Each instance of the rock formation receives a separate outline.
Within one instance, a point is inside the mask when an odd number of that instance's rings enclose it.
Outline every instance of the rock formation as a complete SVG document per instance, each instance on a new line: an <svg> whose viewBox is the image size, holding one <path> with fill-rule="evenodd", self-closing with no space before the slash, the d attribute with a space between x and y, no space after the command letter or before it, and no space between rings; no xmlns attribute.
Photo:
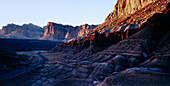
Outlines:
<svg viewBox="0 0 170 86"><path fill-rule="evenodd" d="M96 30L97 31L100 33L106 32L104 33L115 32L126 31L128 29L133 29L141 27L142 24L148 21L146 20L148 19L156 13L160 13L166 8L166 4L170 1L168 0L118 0L117 4L116 4L113 12L109 14L105 20L105 22L97 27L89 31L85 36L88 36L94 34Z"/></svg>
<svg viewBox="0 0 170 86"><path fill-rule="evenodd" d="M98 25L90 25L87 24L79 26L79 30L80 29L78 33L78 37L83 37L83 35L87 33L91 30L97 26Z"/></svg>
<svg viewBox="0 0 170 86"><path fill-rule="evenodd" d="M70 25L64 25L51 22L48 22L47 26L45 26L42 28L33 24L29 23L31 24L23 24L22 26L14 24L7 24L7 26L3 26L2 29L1 31L0 29L0 38L4 38L19 39L36 39L47 40L58 41L69 40L75 38L83 37L83 35L87 33L92 29L98 26L96 25L92 25L84 24L86 25L76 26L74 27Z"/></svg>
<svg viewBox="0 0 170 86"><path fill-rule="evenodd" d="M40 27L30 23L31 24L24 24L21 26L13 24L7 24L7 26L3 26L1 32L0 33L2 37L2 38L6 38L21 39L38 39L43 36L44 30Z"/></svg>
<svg viewBox="0 0 170 86"><path fill-rule="evenodd" d="M170 26L168 21L170 17L168 17L170 13L170 8L165 8L162 13L156 13L151 17L142 25L140 29L136 29L137 31L134 29L127 30L127 33L123 32L108 33L108 36L104 33L100 34L96 30L95 35L87 37L83 39L75 40L71 42L56 46L50 53L45 53L46 57L51 57L52 53L57 61L55 65L62 65L61 60L66 62L65 65L58 67L53 65L52 63L51 68L59 74L56 74L52 82L48 83L51 80L45 79L46 82L42 82L43 85L52 84L64 86L75 85L83 85L81 86L89 85L108 86L112 86L116 85L120 86L125 85L152 85L157 86L166 85L166 86L170 85L169 80L170 80L169 76L170 70L170 60L169 58L170 54L169 50L170 46L169 35L169 28ZM119 39L116 43L111 44L111 46L106 47L105 42L109 43L114 40L114 38ZM114 37L110 37L108 42L107 39L111 33ZM43 76L44 74L47 79L48 75L45 74L49 72L48 71L42 74ZM53 72L50 72L49 75L53 75ZM116 37L115 33L120 33ZM49 69L45 68L41 72ZM37 80L35 85L39 84ZM134 34L129 37L130 33ZM64 72L57 72L59 70ZM123 38L127 36L129 38ZM91 42L93 45L90 46ZM58 70L56 71L56 67ZM68 84L64 83L68 82Z"/></svg>
<svg viewBox="0 0 170 86"><path fill-rule="evenodd" d="M107 47L113 44L115 44L124 39L125 39L139 31L141 30L139 29L128 29L130 30L126 30L124 33L123 31L119 32L107 33L108 34L102 33L101 34L96 31L94 35L86 37L82 39L78 39L70 41L66 43L64 43L60 45L57 46L56 49L54 47L54 50L58 50L57 49L57 47L60 46L64 47L67 46L71 46L73 47L79 45L85 47L94 46L92 45L101 47L103 46Z"/></svg>
<svg viewBox="0 0 170 86"><path fill-rule="evenodd" d="M38 85L47 86L122 86L126 85L129 86L133 85L138 86L169 86L170 84L169 79L170 81L170 45L169 36L170 32L169 28L170 26L169 22L170 18L170 7L169 0L159 0L151 2L151 0L138 0L136 1L139 5L135 4L135 1L136 0L130 0L135 5L128 4L131 6L139 6L132 10L128 9L130 12L123 11L123 9L118 11L127 15L123 16L118 13L112 20L111 17L113 15L109 15L104 23L100 25L96 28L89 31L87 35L91 35L85 37L81 39L71 41L67 43L64 43L53 48L51 51L42 53L40 53L49 59L42 67L36 70L28 72L30 76L23 74L19 77L14 78L18 81L24 79L24 82L21 82L21 86L25 83L31 83L32 86L40 86ZM69 37L67 30L61 38ZM129 0L118 0L118 3L125 3ZM49 29L52 33L49 34L54 34L52 29ZM122 8L128 8L125 4ZM147 5L141 5L140 3L143 3ZM145 8L139 8L143 6ZM9 80L5 81L9 83ZM49 26L52 28L54 26ZM131 12L131 14L127 14Z"/></svg>
<svg viewBox="0 0 170 86"><path fill-rule="evenodd" d="M68 61L65 65L58 67L62 70L68 74L58 72L61 76L56 75L51 84L67 86L72 85L85 85L112 86L116 85L120 86L125 85L159 85L157 86L166 85L170 85L169 80L170 80L169 75L170 72L169 67L170 63L169 54L169 29L169 16L170 12L169 5L166 1L160 1L162 2L157 1L156 3L152 3L147 7L142 9L151 8L157 4L161 4L161 6L157 5L159 7L153 10L159 9L159 11L161 7L160 13L153 13L151 16L150 14L148 19L135 29L132 28L137 26L131 24L127 25L130 29L126 29L126 31L118 31L108 32L107 34L100 32L95 31L92 36L88 36L83 39L76 40L56 46L50 53L45 53L44 55L51 57L51 54L55 55L57 61L63 61ZM44 80L47 82L42 82L42 84L47 85L50 80ZM116 29L124 29L123 27ZM55 66L51 66L51 68L55 68ZM47 70L45 67L43 71ZM67 72L71 70L73 70L69 73ZM79 65L74 67L73 65ZM35 85L39 83L37 81ZM65 76L67 77L62 77L62 75ZM119 22L122 26L124 22L122 24ZM50 75L52 74L50 71ZM64 83L68 82L68 84ZM133 14L136 15L136 13ZM149 16L145 15L143 16ZM149 12L151 11L146 11Z"/></svg>
<svg viewBox="0 0 170 86"><path fill-rule="evenodd" d="M72 37L76 37L76 34L72 34L71 36L71 32L75 32L76 29L72 26L59 24L51 22L48 22L48 23L45 30L43 37L39 39L43 39L56 40L62 40L66 38Z"/></svg>
<svg viewBox="0 0 170 86"><path fill-rule="evenodd" d="M85 34L90 30L96 27L96 25L89 25L87 24L79 26L74 27L69 25L64 25L51 22L48 22L48 23L45 30L44 35L44 36L39 39L46 40L61 40L59 41L63 40L67 40L78 37L81 37Z"/></svg>
<svg viewBox="0 0 170 86"><path fill-rule="evenodd" d="M118 0L116 5L115 6L113 14L114 14L113 17L116 16L125 15L132 14L146 6L151 3L155 3L154 2L159 0Z"/></svg>

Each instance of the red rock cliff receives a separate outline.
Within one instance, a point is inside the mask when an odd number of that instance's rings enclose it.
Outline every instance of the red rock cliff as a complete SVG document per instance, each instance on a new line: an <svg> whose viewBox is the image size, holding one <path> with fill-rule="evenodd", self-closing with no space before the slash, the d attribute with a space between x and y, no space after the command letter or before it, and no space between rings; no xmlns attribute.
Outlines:
<svg viewBox="0 0 170 86"><path fill-rule="evenodd" d="M151 3L155 3L154 2L159 0L118 0L116 6L115 4L115 8L114 11L116 15L124 15L131 14L141 9L147 5Z"/></svg>
<svg viewBox="0 0 170 86"><path fill-rule="evenodd" d="M107 32L105 33L113 32L117 32L126 31L128 29L132 29L139 28L143 23L147 22L147 18L148 19L153 16L153 15L157 13L161 13L166 7L166 6L170 1L170 0L118 0L116 5L115 6L114 11L109 14L105 20L105 22L97 27L89 31L85 36L88 36L94 34L96 30L97 31L100 33Z"/></svg>
<svg viewBox="0 0 170 86"><path fill-rule="evenodd" d="M54 40L58 41L57 40L59 41L64 40L68 40L74 38L83 36L85 34L90 30L98 26L96 25L89 25L87 24L79 26L74 27L69 25L64 25L51 22L48 22L47 27L46 25L45 31L43 37L39 38L45 40Z"/></svg>

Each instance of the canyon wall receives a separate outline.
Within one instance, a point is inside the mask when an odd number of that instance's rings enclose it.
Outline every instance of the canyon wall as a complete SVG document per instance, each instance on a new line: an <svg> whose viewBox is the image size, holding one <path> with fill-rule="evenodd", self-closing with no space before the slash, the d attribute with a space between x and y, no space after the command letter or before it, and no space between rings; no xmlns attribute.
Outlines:
<svg viewBox="0 0 170 86"><path fill-rule="evenodd" d="M60 41L63 40L67 40L78 37L82 37L84 34L88 33L88 31L98 26L96 25L89 25L87 24L79 26L75 26L75 27L68 25L64 25L51 22L48 22L47 27L46 25L45 31L43 37L42 37L39 39L46 40L54 40L58 41L56 40Z"/></svg>
<svg viewBox="0 0 170 86"><path fill-rule="evenodd" d="M100 33L106 32L104 33L114 32L118 32L125 31L129 29L133 29L140 28L143 23L147 22L147 20L155 14L158 13L162 13L162 12L166 7L166 6L168 2L169 4L170 0L118 0L116 5L115 6L114 10L107 16L104 22L97 27L91 30L86 34L83 36L88 36L93 35L97 30Z"/></svg>
<svg viewBox="0 0 170 86"><path fill-rule="evenodd" d="M126 15L131 14L141 9L147 5L151 3L155 3L154 2L159 0L118 0L116 6L115 4L114 13L119 16L120 15Z"/></svg>

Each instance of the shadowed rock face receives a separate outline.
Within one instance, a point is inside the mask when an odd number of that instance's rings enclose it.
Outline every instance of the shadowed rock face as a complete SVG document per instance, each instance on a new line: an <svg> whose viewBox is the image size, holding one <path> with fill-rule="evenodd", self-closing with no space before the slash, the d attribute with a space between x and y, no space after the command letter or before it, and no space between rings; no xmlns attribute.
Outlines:
<svg viewBox="0 0 170 86"><path fill-rule="evenodd" d="M170 56L169 49L169 22L167 22L169 19L169 9L166 5L167 8L162 11L162 13L156 13L145 22L138 31L134 32L130 37L128 34L121 32L117 36L120 40L110 46L104 45L112 41L107 41L108 38L110 34L114 34L113 36L108 39L112 40L110 38L114 39L116 33L101 34L95 31L95 35L87 37L81 40L77 40L57 46L53 49L51 53L45 53L46 56L53 58L57 60L57 62L53 64L46 69L45 67L41 72L47 70L52 67L55 72L50 72L50 77L57 72L54 78L55 79L47 80L48 75L46 75L49 71L42 74L47 78L46 82L41 83L45 85L49 84L54 85L67 85L65 86L74 85L80 85L84 86L89 85L108 86L112 86L116 85L120 86L125 85L152 85L156 86L165 85L170 85L169 80L170 80L169 75L170 71L169 70L169 61L170 63L169 54ZM38 80L35 85L39 83ZM132 29L132 32L135 30L136 29ZM57 71L61 70L62 73ZM131 30L126 30L130 32ZM58 66L54 66L54 64L57 65ZM54 69L59 68L56 70Z"/></svg>
<svg viewBox="0 0 170 86"><path fill-rule="evenodd" d="M39 39L48 40L65 40L63 39L67 40L78 37L81 37L85 34L90 30L96 27L96 25L89 25L87 24L79 26L74 27L72 26L59 24L51 22L48 22L48 23L45 30L44 35L42 38Z"/></svg>
<svg viewBox="0 0 170 86"><path fill-rule="evenodd" d="M169 50L170 48L170 44L169 37L170 32L168 28L170 27L169 22L166 21L169 20L170 10L168 6L167 5L167 9L164 10L165 14L156 14L154 15L149 19L147 24L145 28L131 37L127 39L122 41L114 46L114 45L107 50L113 50L113 52L116 52L114 51L118 49L122 50L118 53L121 54L122 54L128 57L128 59L130 54L130 58L129 60L126 60L130 63L129 66L133 63L135 63L139 64L139 67L139 68L138 68L128 69L111 76L107 77L100 85L100 86L113 85L125 85L123 84L130 85L153 85L157 86L166 85L166 86L170 85L170 84L168 81L170 80L169 76L170 70L170 60L169 58L170 54ZM131 53L128 51L132 51L133 49L134 48L127 50L126 43L129 41L131 41L127 46L135 46L133 43L141 45L142 44L141 49L139 46L134 47L135 51L131 52ZM135 53L140 52L138 51L143 52L143 56L135 56ZM132 57L137 59L136 62L131 60L130 60ZM124 49L120 48L120 44L124 46ZM136 40L136 42L132 42L133 41L131 40ZM144 55L144 51L147 55L147 56ZM140 68L141 67L146 67L146 69L142 68ZM129 53L125 53L126 51L129 52ZM147 41L144 42L144 39L145 40ZM131 66L134 67L135 65ZM119 47L119 48L117 47L118 45ZM116 46L117 48L117 49L115 48ZM128 78L128 83L127 81ZM138 59L138 63L137 61Z"/></svg>
<svg viewBox="0 0 170 86"><path fill-rule="evenodd" d="M13 24L9 24L6 26L4 26L0 32L0 34L1 34L3 38L7 38L22 39L38 39L43 36L44 31L41 27L34 25L30 23L31 24L25 24L21 26Z"/></svg>
<svg viewBox="0 0 170 86"><path fill-rule="evenodd" d="M101 34L96 31L94 35L92 36L85 37L84 39L80 39L71 41L67 43L64 43L60 45L56 46L56 50L54 47L54 51L55 49L56 51L59 46L64 47L70 46L71 47L76 47L78 45L84 47L94 46L92 45L101 47L105 46L103 47L108 47L113 44L115 44L124 39L125 39L139 31L141 30L139 29L129 29L131 30L127 30L126 32L121 31L123 32L116 32L110 33L104 34L106 33L101 33Z"/></svg>

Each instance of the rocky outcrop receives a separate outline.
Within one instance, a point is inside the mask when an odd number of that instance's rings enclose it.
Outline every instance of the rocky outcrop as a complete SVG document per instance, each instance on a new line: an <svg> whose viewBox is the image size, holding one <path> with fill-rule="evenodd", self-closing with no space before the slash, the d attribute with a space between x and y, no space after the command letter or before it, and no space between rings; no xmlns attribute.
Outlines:
<svg viewBox="0 0 170 86"><path fill-rule="evenodd" d="M2 38L6 38L21 39L38 39L43 36L44 30L40 27L30 23L31 24L24 24L21 26L14 24L7 24L7 26L3 26L1 31L0 32L0 33L2 37Z"/></svg>
<svg viewBox="0 0 170 86"><path fill-rule="evenodd" d="M46 40L61 40L59 41L63 40L67 40L78 37L81 37L85 34L90 30L96 27L96 25L89 25L87 24L79 26L74 27L69 25L64 25L51 22L48 22L47 27L46 25L45 31L43 37L42 37L39 39Z"/></svg>
<svg viewBox="0 0 170 86"><path fill-rule="evenodd" d="M87 47L92 46L105 47L109 47L110 45L118 43L120 41L125 39L139 31L141 30L139 29L130 29L124 32L123 31L119 32L107 33L108 34L102 33L101 34L96 31L94 35L86 37L82 39L79 39L73 40L69 42L58 45L54 48L53 49L54 51L58 49L58 47L64 47L62 48L67 47L74 47L78 46Z"/></svg>
<svg viewBox="0 0 170 86"><path fill-rule="evenodd" d="M140 67L136 68L137 67L133 68L127 69L123 71L113 75L105 78L105 80L98 86L117 85L123 85L122 82L127 84L126 85L134 84L132 85L153 85L160 86L164 84L169 85L170 83L167 82L167 80L170 80L169 76L168 76L170 72L170 64L170 60L169 58L170 54L169 50L170 48L169 33L169 29L168 29L170 26L168 21L170 17L168 17L170 13L170 9L168 8L169 11L164 14L156 14L150 18L145 28L138 33L127 39L121 42L114 46L114 45L107 50L112 49L114 50L109 50L113 53L116 52L129 58L130 55L130 59L126 61L129 62L126 64L132 67L133 67L138 64L139 64ZM140 55L139 52L140 51L145 52L145 54L143 52L143 56L140 56L138 58L137 53L138 51L138 55ZM142 44L142 46L135 47L133 48L132 46L136 46L132 44L137 44L138 42L139 43L140 46ZM116 47L121 50L120 52L117 52ZM125 47L127 45L131 45L131 50L129 46ZM131 58L136 58L133 62ZM132 51L134 49L138 49L139 50ZM164 78L160 80L159 78ZM128 79L128 82L125 81ZM134 40L133 42L130 40ZM147 41L144 42L144 39L145 40ZM122 45L122 49L120 48ZM102 53L103 55L105 54L103 53ZM136 82L139 81L141 82ZM136 39L136 43L135 41ZM143 50L142 48L143 46ZM135 55L136 53L136 57ZM135 80L134 78L135 76Z"/></svg>
<svg viewBox="0 0 170 86"><path fill-rule="evenodd" d="M98 31L99 33L103 33L103 32L107 33L112 32L117 32L126 31L127 29L131 29L140 28L143 23L147 22L147 18L148 19L154 15L154 14L158 13L162 13L163 10L166 9L166 5L168 4L169 0L118 0L113 12L109 14L105 20L105 22L97 27L89 31L90 32L85 35L86 36L92 35L96 32L94 31Z"/></svg>
<svg viewBox="0 0 170 86"><path fill-rule="evenodd" d="M87 33L91 30L97 26L98 25L90 25L87 24L79 26L80 31L78 33L78 37L83 37L83 35Z"/></svg>
<svg viewBox="0 0 170 86"><path fill-rule="evenodd" d="M116 5L115 6L113 14L116 14L112 16L126 15L131 14L141 9L147 5L151 3L155 3L153 2L157 1L159 0L118 0Z"/></svg>
<svg viewBox="0 0 170 86"><path fill-rule="evenodd" d="M39 80L39 77L34 84L34 86L43 84L43 85L72 86L80 86L78 85L86 86L84 85L91 86L110 86L137 85L146 86L144 85L157 86L163 86L161 85L169 86L170 84L169 79L170 81L170 60L169 58L170 54L169 50L170 46L169 37L169 28L170 26L168 21L170 17L169 17L169 12L164 11L163 13L158 13L149 18L147 22L142 26L140 31L136 32L132 36L126 35L129 38L124 39L117 43L113 44L107 48L104 48L107 40L108 35L112 34L114 37L108 38L111 40L117 37L113 34L118 33L118 32L107 34L103 33L101 34L96 31L94 36L86 37L81 40L75 40L67 44L61 44L64 46L58 46L54 49L55 51L49 53L49 52L42 54L51 59L46 63L46 66L40 70L41 75ZM122 32L118 36L121 40L123 32ZM89 46L92 40L94 40L93 45ZM130 29L129 32L134 32L132 31L136 29Z"/></svg>
<svg viewBox="0 0 170 86"><path fill-rule="evenodd" d="M66 38L67 39L68 38L77 37L75 36L77 35L70 32L75 32L76 30L76 28L72 26L59 24L51 22L48 22L47 26L46 26L44 34L42 38L39 39L43 39L47 40L45 39L54 40L62 40Z"/></svg>
<svg viewBox="0 0 170 86"><path fill-rule="evenodd" d="M80 26L76 26L74 27L70 25L64 25L51 22L48 22L47 26L45 26L42 28L40 27L30 23L31 24L23 24L22 26L14 24L7 24L7 26L2 27L2 30L0 30L0 38L5 38L22 39L39 39L44 40L61 41L65 41L76 38L77 39L79 39L79 37L83 37L83 35L87 33L92 29L98 26L99 25L91 25L85 24Z"/></svg>

